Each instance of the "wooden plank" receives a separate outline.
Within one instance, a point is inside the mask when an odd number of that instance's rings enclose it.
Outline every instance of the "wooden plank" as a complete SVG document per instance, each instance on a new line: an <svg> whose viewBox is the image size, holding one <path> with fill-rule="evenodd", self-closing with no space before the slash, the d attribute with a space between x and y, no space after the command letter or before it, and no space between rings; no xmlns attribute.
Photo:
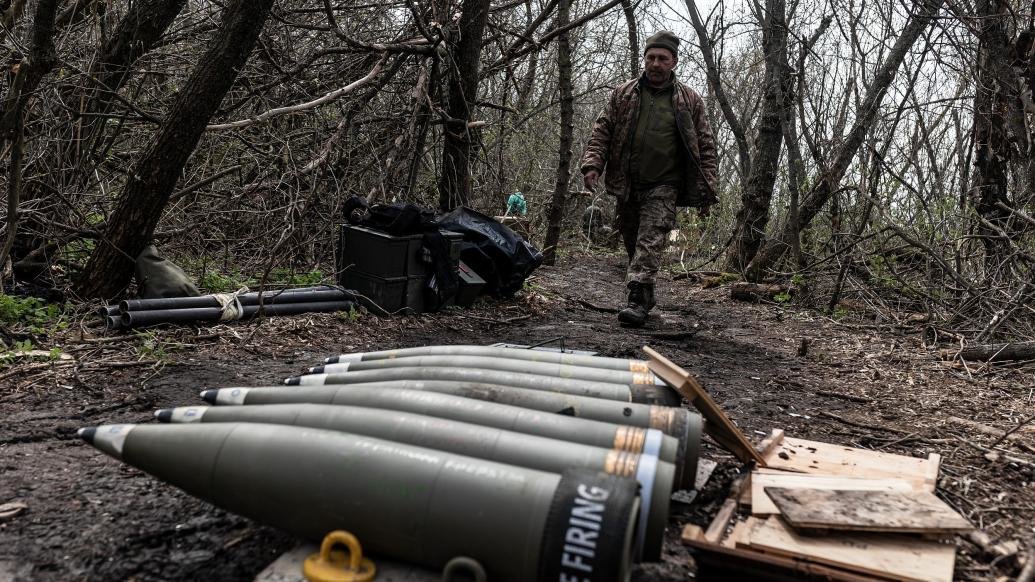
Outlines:
<svg viewBox="0 0 1035 582"><path fill-rule="evenodd" d="M737 501L736 497L729 497L720 508L715 517L704 534L704 538L709 542L716 543L724 537L725 531L737 508Z"/></svg>
<svg viewBox="0 0 1035 582"><path fill-rule="evenodd" d="M817 528L833 530L909 533L957 533L973 530L971 524L935 495L925 491L891 491L796 489L765 486L764 490L778 508L785 521L796 528Z"/></svg>
<svg viewBox="0 0 1035 582"><path fill-rule="evenodd" d="M735 523L731 532L725 539L721 540L720 545L729 548L735 548L738 541L745 539L749 525L744 521L739 521Z"/></svg>
<svg viewBox="0 0 1035 582"><path fill-rule="evenodd" d="M684 544L690 547L698 567L696 579L703 581L756 580L776 577L780 579L833 581L842 582L874 582L875 578L808 561L763 553L747 549L729 548L699 540L684 540Z"/></svg>
<svg viewBox="0 0 1035 582"><path fill-rule="evenodd" d="M932 492L936 491L941 458L940 454L936 453L931 453L928 458L928 462L925 466L924 482L927 486L927 490Z"/></svg>
<svg viewBox="0 0 1035 582"><path fill-rule="evenodd" d="M730 486L729 495L709 525L704 535L705 539L710 542L715 543L722 539L724 535L729 523L735 514L738 507L738 500L745 486L746 479L749 475L742 474L734 479Z"/></svg>
<svg viewBox="0 0 1035 582"><path fill-rule="evenodd" d="M937 455L932 455L927 459L917 458L789 437L785 437L780 445L766 459L769 468L805 473L874 478L898 478L924 483L927 491L933 491L936 485L938 466L941 458Z"/></svg>
<svg viewBox="0 0 1035 582"><path fill-rule="evenodd" d="M644 346L643 350L649 357L648 365L654 373L673 388L699 411L706 420L705 431L717 442L732 453L742 462L754 462L759 466L766 466L766 461L755 449L747 438L714 401L693 376L648 346Z"/></svg>
<svg viewBox="0 0 1035 582"><path fill-rule="evenodd" d="M749 530L747 540L740 543L755 549L795 558L800 558L877 576L902 580L939 582L952 580L956 548L951 545L904 536L892 535L840 534L821 537L807 537L798 534L778 517L773 516L763 521L754 518L750 520L762 521Z"/></svg>
<svg viewBox="0 0 1035 582"><path fill-rule="evenodd" d="M877 479L821 475L765 470L761 472L757 470L752 473L750 484L751 514L756 515L780 514L779 510L762 488L771 487L834 490L875 491L924 491L922 482L891 478Z"/></svg>
<svg viewBox="0 0 1035 582"><path fill-rule="evenodd" d="M783 429L778 428L773 430L756 448L761 456L764 458L768 458L783 441L785 435Z"/></svg>
<svg viewBox="0 0 1035 582"><path fill-rule="evenodd" d="M689 541L704 540L704 531L700 526L693 524L686 524L683 529L681 535L681 540L685 543Z"/></svg>
<svg viewBox="0 0 1035 582"><path fill-rule="evenodd" d="M738 505L745 507L752 507L752 499L753 481L752 474L748 474L745 479L738 501Z"/></svg>

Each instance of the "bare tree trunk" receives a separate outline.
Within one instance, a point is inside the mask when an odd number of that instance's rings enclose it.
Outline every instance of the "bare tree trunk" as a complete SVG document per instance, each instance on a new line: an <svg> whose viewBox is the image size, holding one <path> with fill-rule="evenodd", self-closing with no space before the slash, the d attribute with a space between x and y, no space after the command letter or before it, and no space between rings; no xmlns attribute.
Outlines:
<svg viewBox="0 0 1035 582"><path fill-rule="evenodd" d="M1008 223L1011 215L1008 193L1008 176L1010 160L1015 157L1009 134L1007 119L1010 79L1002 78L998 69L1001 64L1008 62L1007 52L1008 42L1007 36L1008 4L1005 0L979 0L975 5L979 44L977 84L974 101L973 135L974 143L974 171L969 198L979 216L985 220L977 225L977 233L984 247L984 272L989 284L1004 275L1001 271L1009 252L1009 242L999 234L1009 230Z"/></svg>
<svg viewBox="0 0 1035 582"><path fill-rule="evenodd" d="M43 78L57 63L57 56L53 41L57 0L39 0L34 15L29 54L13 67L14 72L0 112L0 147L11 144L7 200L8 211L6 236L0 251L0 272L5 266L14 243L18 222L18 210L22 186L22 167L24 150L23 135L26 107Z"/></svg>
<svg viewBox="0 0 1035 582"><path fill-rule="evenodd" d="M571 174L570 169L571 164L574 121L574 101L572 83L572 71L570 37L567 31L557 37L558 68L561 120L555 188L551 202L546 235L544 243L544 264L553 265L556 259L556 248L559 241ZM570 0L560 0L558 8L557 27L567 26L570 16Z"/></svg>
<svg viewBox="0 0 1035 582"><path fill-rule="evenodd" d="M637 25L631 0L622 0L622 6L627 25L629 41L630 55L630 78L636 78L640 70L640 61L641 59L639 46Z"/></svg>
<svg viewBox="0 0 1035 582"><path fill-rule="evenodd" d="M697 34L706 69L706 73L709 85L731 130L737 143L739 159L739 169L742 180L747 180L750 173L752 162L750 148L745 130L740 119L735 112L721 82L720 73L712 46L712 41L697 9L695 0L685 0L692 24Z"/></svg>
<svg viewBox="0 0 1035 582"><path fill-rule="evenodd" d="M223 20L208 49L198 62L159 130L130 173L129 178L102 238L87 264L76 286L76 292L82 297L114 297L124 289L132 276L135 258L150 240L186 163L208 123L247 60L269 14L273 0L235 0L224 9Z"/></svg>
<svg viewBox="0 0 1035 582"><path fill-rule="evenodd" d="M852 127L836 151L833 161L818 179L813 187L802 202L797 225L792 225L786 220L780 229L781 235L767 243L746 268L749 278L757 280L765 270L772 268L790 248L797 233L806 227L835 193L849 165L863 142L866 133L878 113L879 106L899 67L912 46L940 10L945 0L925 0L917 6L883 64L874 77Z"/></svg>
<svg viewBox="0 0 1035 582"><path fill-rule="evenodd" d="M469 205L472 188L470 161L472 138L469 126L473 106L477 99L481 46L489 10L490 0L463 0L458 28L459 41L450 41L452 61L450 68L447 114L449 118L446 123L442 157L442 173L439 186L439 207L446 211L461 205Z"/></svg>
<svg viewBox="0 0 1035 582"><path fill-rule="evenodd" d="M26 184L25 201L44 199L54 190L64 192L67 199L75 202L76 194L86 190L86 183L93 169L86 155L101 142L108 124L106 115L117 93L129 77L134 63L153 48L185 4L187 0L144 0L131 3L128 11L104 45L98 48L92 60L87 87L65 85L61 89L64 101L80 108L69 110L69 117L62 117L54 155L36 159L29 169L29 175L49 175L48 182L35 181ZM14 243L14 260L17 269L19 259L50 243L44 216L29 214ZM32 278L39 274L38 268L31 266L19 272L19 276ZM86 7L79 7L79 13L86 12Z"/></svg>
<svg viewBox="0 0 1035 582"><path fill-rule="evenodd" d="M102 135L107 119L100 114L107 113L115 96L129 77L134 63L154 47L186 4L186 0L143 0L131 4L129 11L116 27L114 33L98 51L90 71L91 81L96 83L83 98L85 102L74 123L74 136L67 146L66 162L58 166L66 169L82 163L82 159L94 148Z"/></svg>
<svg viewBox="0 0 1035 582"><path fill-rule="evenodd" d="M805 69L807 58L813 47L832 22L833 16L828 14L809 38L800 43L796 71L788 73L797 75L796 79L790 78L785 90L785 103L783 127L785 142L788 154L788 189L789 193L788 226L794 230L791 246L792 259L798 268L802 268L804 264L802 256L799 223L799 209L801 197L801 189L805 182L806 172L803 157L800 146L796 112L801 111L798 105L803 96Z"/></svg>
<svg viewBox="0 0 1035 582"><path fill-rule="evenodd" d="M763 241L769 217L770 204L777 175L783 140L783 121L788 104L784 96L789 89L790 79L787 57L787 38L786 9L784 0L766 0L766 11L763 24L763 44L766 68L764 93L750 174L742 196L742 205L737 215L732 245L727 258L726 270L738 272L745 268L757 252Z"/></svg>

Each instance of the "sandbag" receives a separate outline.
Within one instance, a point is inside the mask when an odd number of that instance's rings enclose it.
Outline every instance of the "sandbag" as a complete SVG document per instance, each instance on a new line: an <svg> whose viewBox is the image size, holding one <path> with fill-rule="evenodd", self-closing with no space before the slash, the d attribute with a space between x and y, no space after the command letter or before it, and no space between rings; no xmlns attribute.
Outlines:
<svg viewBox="0 0 1035 582"><path fill-rule="evenodd" d="M154 245L147 245L137 258L134 275L138 286L138 296L145 299L160 298L187 297L199 296L201 293L182 269L170 261L160 256Z"/></svg>

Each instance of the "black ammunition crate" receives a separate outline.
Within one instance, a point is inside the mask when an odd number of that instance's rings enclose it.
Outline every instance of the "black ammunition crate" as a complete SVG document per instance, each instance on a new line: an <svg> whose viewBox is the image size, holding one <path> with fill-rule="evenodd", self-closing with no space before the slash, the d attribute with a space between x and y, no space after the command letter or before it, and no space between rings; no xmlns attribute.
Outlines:
<svg viewBox="0 0 1035 582"><path fill-rule="evenodd" d="M422 234L395 236L369 228L349 225L342 225L339 241L339 257L337 263L338 271L343 276L350 271L357 271L365 274L385 278L409 277L423 275L425 269L422 253ZM341 285L350 286L345 281L341 280Z"/></svg>
<svg viewBox="0 0 1035 582"><path fill-rule="evenodd" d="M455 297L455 305L462 307L467 307L471 305L480 293L486 282L476 273L461 261L458 267L459 287Z"/></svg>
<svg viewBox="0 0 1035 582"><path fill-rule="evenodd" d="M341 285L360 294L360 302L369 310L379 315L411 313L422 313L424 304L423 298L424 278L423 274L411 277L381 277L347 268L342 274L340 280Z"/></svg>
<svg viewBox="0 0 1035 582"><path fill-rule="evenodd" d="M452 265L456 268L459 264L461 251L463 240L463 233L445 230L440 230L440 232L449 242L449 257Z"/></svg>

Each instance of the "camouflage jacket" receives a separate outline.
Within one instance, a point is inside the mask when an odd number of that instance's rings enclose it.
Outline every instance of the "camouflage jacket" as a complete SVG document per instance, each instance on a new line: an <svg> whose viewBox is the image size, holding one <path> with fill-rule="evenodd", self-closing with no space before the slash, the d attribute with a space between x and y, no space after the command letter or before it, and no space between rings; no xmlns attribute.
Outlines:
<svg viewBox="0 0 1035 582"><path fill-rule="evenodd" d="M591 136L586 148L581 167L583 173L594 170L605 174L604 186L610 194L623 198L628 197L631 186L629 171L629 161L640 108L640 94L643 77L628 81L615 89L608 103L594 123ZM687 157L683 184L677 199L677 206L707 207L717 202L716 177L717 162L712 131L705 116L703 100L694 90L676 80L672 96L677 128Z"/></svg>

